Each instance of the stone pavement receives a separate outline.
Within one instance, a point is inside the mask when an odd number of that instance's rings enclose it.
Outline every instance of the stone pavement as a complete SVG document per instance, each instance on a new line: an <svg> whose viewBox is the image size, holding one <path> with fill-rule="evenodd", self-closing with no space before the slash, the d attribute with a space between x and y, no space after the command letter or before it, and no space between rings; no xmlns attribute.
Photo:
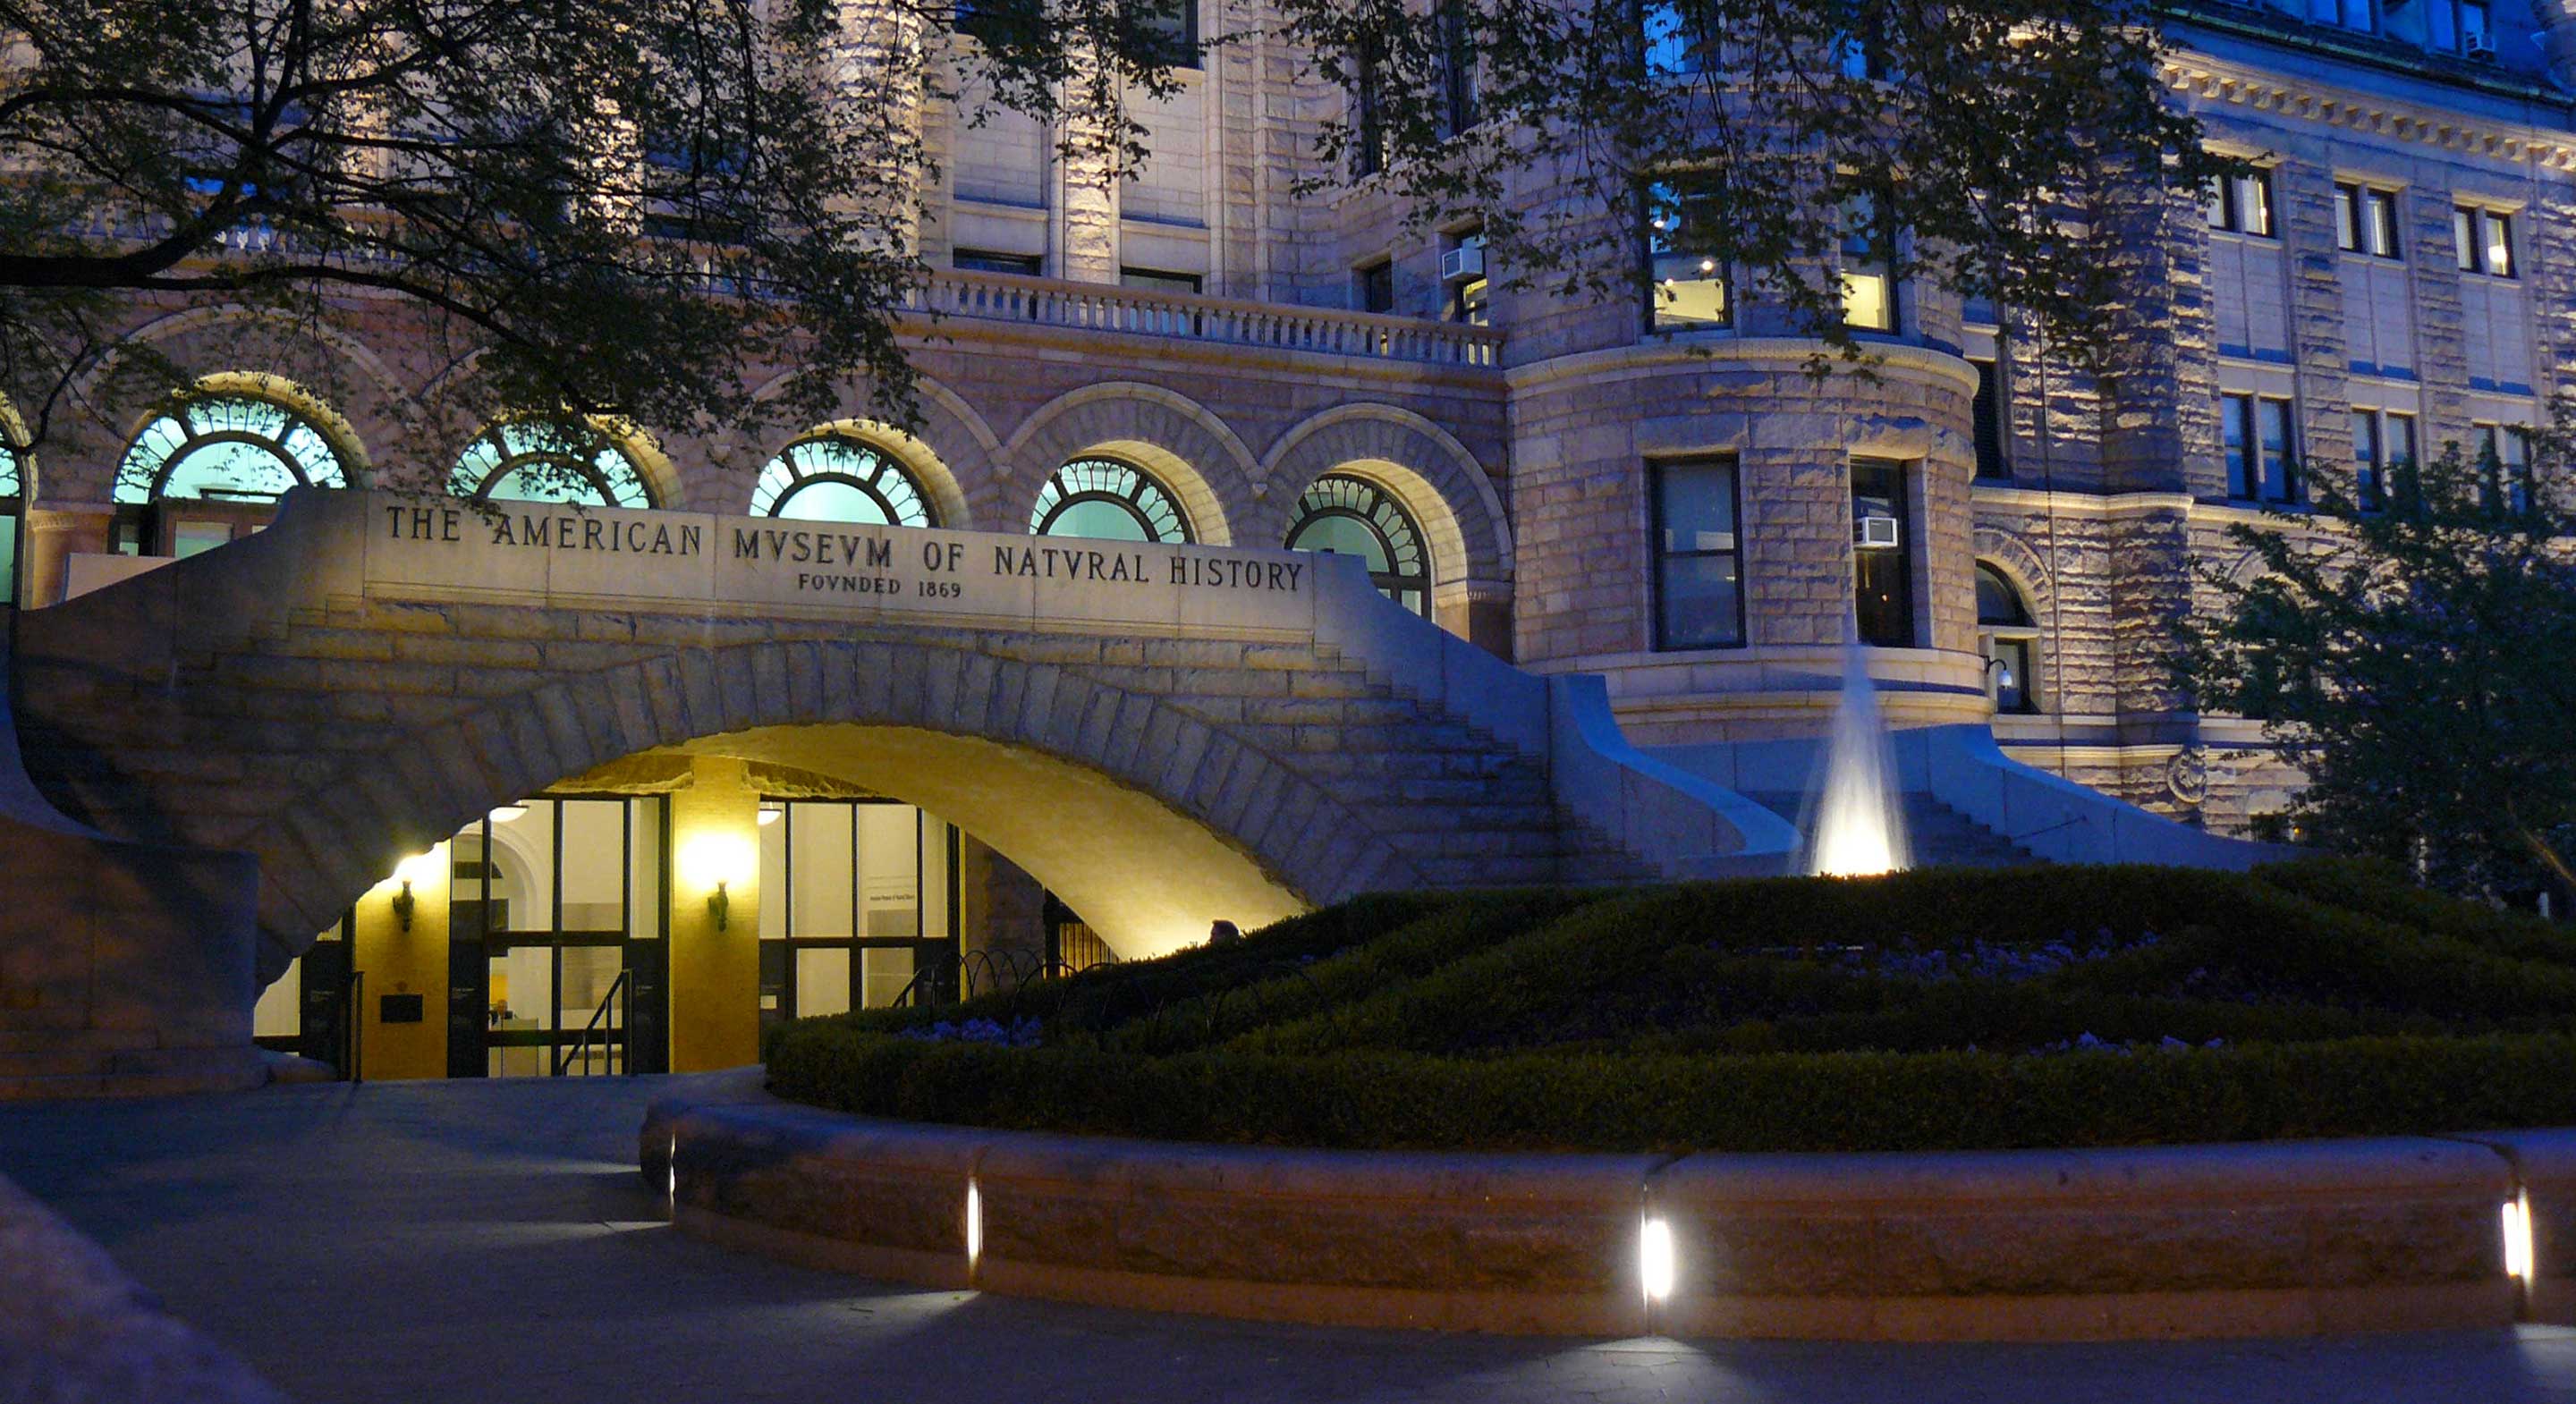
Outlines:
<svg viewBox="0 0 2576 1404"><path fill-rule="evenodd" d="M2066 1399L2110 1403L2576 1400L2576 1332L2553 1328L2315 1340L2051 1346L1911 1346L1749 1342L1559 1341L1275 1327L889 1287L728 1253L674 1234L633 1170L634 1133L647 1098L676 1078L597 1081L324 1085L160 1101L0 1107L0 1169L96 1239L173 1310L302 1401L653 1401L903 1400L1468 1401L1658 1400L1936 1403Z"/></svg>

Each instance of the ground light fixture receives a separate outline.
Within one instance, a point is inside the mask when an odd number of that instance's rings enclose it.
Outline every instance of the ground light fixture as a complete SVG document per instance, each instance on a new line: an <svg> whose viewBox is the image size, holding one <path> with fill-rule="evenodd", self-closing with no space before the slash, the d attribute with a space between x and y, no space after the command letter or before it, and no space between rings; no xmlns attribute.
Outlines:
<svg viewBox="0 0 2576 1404"><path fill-rule="evenodd" d="M2500 1206L2505 1272L2527 1290L2534 1277L2534 1253L2529 1204L2527 1191Z"/></svg>
<svg viewBox="0 0 2576 1404"><path fill-rule="evenodd" d="M1674 1290L1677 1268L1677 1259L1672 1231L1668 1222L1661 1217L1647 1216L1641 1219L1639 1246L1640 1279L1645 1303L1650 1307L1668 1300Z"/></svg>
<svg viewBox="0 0 2576 1404"><path fill-rule="evenodd" d="M979 1183L971 1175L967 1183L964 1208L964 1245L970 1284L979 1264L983 1243L983 1215Z"/></svg>

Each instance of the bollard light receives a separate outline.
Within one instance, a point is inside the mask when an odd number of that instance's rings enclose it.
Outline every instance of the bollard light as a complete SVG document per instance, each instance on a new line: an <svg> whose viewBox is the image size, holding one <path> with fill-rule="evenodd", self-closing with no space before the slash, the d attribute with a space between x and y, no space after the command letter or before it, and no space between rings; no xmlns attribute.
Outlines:
<svg viewBox="0 0 2576 1404"><path fill-rule="evenodd" d="M2501 1205L2501 1215L2505 1271L2528 1288L2534 1276L2534 1252L2527 1192Z"/></svg>
<svg viewBox="0 0 2576 1404"><path fill-rule="evenodd" d="M1666 1301L1674 1291L1677 1264L1674 1241L1669 1224L1663 1218L1647 1217L1642 1220L1640 1236L1640 1274L1645 1300L1649 1305Z"/></svg>
<svg viewBox="0 0 2576 1404"><path fill-rule="evenodd" d="M983 1242L982 1208L978 1183L970 1176L966 1189L964 1229L966 1258L970 1277L978 1266Z"/></svg>

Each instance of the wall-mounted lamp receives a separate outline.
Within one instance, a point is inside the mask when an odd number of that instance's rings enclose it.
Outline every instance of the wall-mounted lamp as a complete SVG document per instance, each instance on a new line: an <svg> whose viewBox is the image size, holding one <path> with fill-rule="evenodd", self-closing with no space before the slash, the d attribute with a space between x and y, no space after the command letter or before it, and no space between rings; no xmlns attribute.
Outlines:
<svg viewBox="0 0 2576 1404"><path fill-rule="evenodd" d="M783 805L763 804L758 811L757 822L760 827L767 827L779 821L784 815Z"/></svg>
<svg viewBox="0 0 2576 1404"><path fill-rule="evenodd" d="M710 832L694 838L681 850L679 868L684 881L711 889L706 905L717 931L729 929L730 882L747 879L752 870L753 850L748 842L731 834Z"/></svg>
<svg viewBox="0 0 2576 1404"><path fill-rule="evenodd" d="M409 857L398 864L394 875L401 888L391 900L391 908L397 919L400 930L408 933L412 928L416 905L413 889L415 881L426 882L436 875L436 849Z"/></svg>
<svg viewBox="0 0 2576 1404"><path fill-rule="evenodd" d="M493 822L506 823L515 821L526 816L529 811L527 806L519 804L509 804L496 807L489 812L489 817Z"/></svg>
<svg viewBox="0 0 2576 1404"><path fill-rule="evenodd" d="M2000 689L2009 689L2015 686L2016 682L2015 676L2007 659L2001 656L1988 658L1985 668Z"/></svg>

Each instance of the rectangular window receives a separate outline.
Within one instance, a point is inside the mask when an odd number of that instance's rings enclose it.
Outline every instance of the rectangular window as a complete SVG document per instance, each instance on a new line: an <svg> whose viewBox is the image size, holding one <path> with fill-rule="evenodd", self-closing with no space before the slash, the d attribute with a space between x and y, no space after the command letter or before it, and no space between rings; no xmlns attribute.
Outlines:
<svg viewBox="0 0 2576 1404"><path fill-rule="evenodd" d="M1444 291L1442 314L1444 320L1468 325L1483 326L1488 324L1489 287L1485 263L1485 235L1478 229L1457 236L1443 252L1441 274Z"/></svg>
<svg viewBox="0 0 2576 1404"><path fill-rule="evenodd" d="M2481 499L2488 510L2520 515L2530 511L2533 501L2530 431L2522 426L2487 424L2473 425L2482 487Z"/></svg>
<svg viewBox="0 0 2576 1404"><path fill-rule="evenodd" d="M952 266L960 270L1038 277L1042 271L1042 258L1036 255L1021 255L982 250L959 248L952 252Z"/></svg>
<svg viewBox="0 0 2576 1404"><path fill-rule="evenodd" d="M1651 466L1654 490L1656 648L1666 650L1730 647L1744 643L1737 468L1730 458L1676 460Z"/></svg>
<svg viewBox="0 0 2576 1404"><path fill-rule="evenodd" d="M2251 500L2254 496L2256 464L2251 448L2254 438L2252 396L2241 394L2221 394L2220 415L2225 457L2227 496L2234 500Z"/></svg>
<svg viewBox="0 0 2576 1404"><path fill-rule="evenodd" d="M2419 490L2417 471L2417 422L2412 414L2390 412L2383 417L2384 463L2387 486L2393 499L2402 503L2414 499Z"/></svg>
<svg viewBox="0 0 2576 1404"><path fill-rule="evenodd" d="M1845 325L1856 329L1889 332L1897 330L1897 289L1893 271L1894 239L1882 201L1864 194L1847 199L1843 212L1841 288Z"/></svg>
<svg viewBox="0 0 2576 1404"><path fill-rule="evenodd" d="M1706 8L1689 0L1644 0L1639 9L1639 29L1644 69L1650 77L1680 77L1698 74L1708 68L1710 49Z"/></svg>
<svg viewBox="0 0 2576 1404"><path fill-rule="evenodd" d="M1447 134L1455 135L1473 128L1480 119L1480 90L1479 59L1471 26L1473 17L1466 0L1445 0L1438 11L1441 30L1444 121Z"/></svg>
<svg viewBox="0 0 2576 1404"><path fill-rule="evenodd" d="M2338 185L2337 220L2338 247L2346 251L2393 259L2399 257L2394 193L2354 184Z"/></svg>
<svg viewBox="0 0 2576 1404"><path fill-rule="evenodd" d="M2234 500L2290 504L2300 499L2291 401L2285 398L2229 393L2220 395L2221 424L2226 464L2228 496Z"/></svg>
<svg viewBox="0 0 2576 1404"><path fill-rule="evenodd" d="M1647 328L1656 331L1682 331L1728 326L1732 316L1725 271L1704 236L1722 212L1716 188L1709 182L1678 173L1666 181L1649 184L1644 193L1645 226L1642 235L1650 282L1646 311Z"/></svg>
<svg viewBox="0 0 2576 1404"><path fill-rule="evenodd" d="M2456 264L2459 270L2508 279L2517 277L2512 240L2512 216L2508 213L2468 207L2455 207L2453 220Z"/></svg>
<svg viewBox="0 0 2576 1404"><path fill-rule="evenodd" d="M1163 8L1147 12L1141 21L1141 28L1162 38L1162 49L1172 68L1195 69L1201 66L1198 13L1196 0L1170 0Z"/></svg>
<svg viewBox="0 0 2576 1404"><path fill-rule="evenodd" d="M2385 503L2383 447L2380 440L2378 411L2367 409L2356 409L2351 412L2351 427L2354 446L2354 501L2357 509L2364 512L2380 511Z"/></svg>
<svg viewBox="0 0 2576 1404"><path fill-rule="evenodd" d="M2265 238L2275 237L2272 173L2269 169L2260 169L2246 175L2218 180L2210 187L2206 199L2205 214L2208 227Z"/></svg>
<svg viewBox="0 0 2576 1404"><path fill-rule="evenodd" d="M1349 95L1352 172L1356 179L1382 172L1388 150L1382 108L1380 60L1374 49L1364 46L1354 52L1351 64L1353 83Z"/></svg>
<svg viewBox="0 0 2576 1404"><path fill-rule="evenodd" d="M2010 480L2011 472L2004 448L2001 418L2001 392L1999 368L1995 360L1970 358L1978 379L1972 410L1977 479Z"/></svg>
<svg viewBox="0 0 2576 1404"><path fill-rule="evenodd" d="M1202 277L1197 274L1179 273L1121 266L1119 284L1126 288L1195 295L1202 291Z"/></svg>
<svg viewBox="0 0 2576 1404"><path fill-rule="evenodd" d="M2261 486L2263 500L2274 503L2292 503L2299 500L2300 492L2296 464L2296 449L2290 400L2261 396L2256 403L2261 452Z"/></svg>
<svg viewBox="0 0 2576 1404"><path fill-rule="evenodd" d="M1354 270L1354 277L1361 311L1373 313L1392 313L1395 303L1394 269L1391 260L1381 260Z"/></svg>
<svg viewBox="0 0 2576 1404"><path fill-rule="evenodd" d="M1912 648L1916 643L1911 594L1913 550L1907 507L1907 472L1904 464L1890 460L1855 458L1851 464L1851 493L1853 513L1855 613L1860 641L1877 647Z"/></svg>

